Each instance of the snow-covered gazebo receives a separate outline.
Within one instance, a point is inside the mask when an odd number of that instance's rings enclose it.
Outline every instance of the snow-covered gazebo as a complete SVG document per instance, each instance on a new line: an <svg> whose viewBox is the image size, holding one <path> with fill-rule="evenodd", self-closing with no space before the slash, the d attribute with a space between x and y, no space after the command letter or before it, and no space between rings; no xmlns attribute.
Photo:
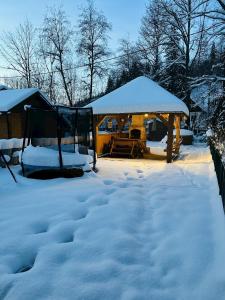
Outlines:
<svg viewBox="0 0 225 300"><path fill-rule="evenodd" d="M108 147L109 154L128 154L132 157L141 155L146 158L167 158L167 162L171 162L174 154L179 154L180 138L180 125L181 119L187 117L189 113L188 109L184 102L176 97L153 81L145 76L141 76L131 81L119 88L91 103L96 123L96 150L98 155L103 153L104 149ZM161 155L153 155L150 150L146 146L146 134L145 119L160 119L168 128L166 151ZM107 119L111 123L110 119L117 119L117 128L112 132L104 132L104 134L100 134L99 129L100 125ZM176 128L176 139L173 138L173 128Z"/></svg>

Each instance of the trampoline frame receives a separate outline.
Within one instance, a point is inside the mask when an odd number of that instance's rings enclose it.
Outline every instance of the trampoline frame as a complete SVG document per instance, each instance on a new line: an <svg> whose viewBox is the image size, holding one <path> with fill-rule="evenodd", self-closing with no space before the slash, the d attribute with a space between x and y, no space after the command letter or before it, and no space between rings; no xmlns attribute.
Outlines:
<svg viewBox="0 0 225 300"><path fill-rule="evenodd" d="M12 177L15 182L16 184L17 182L16 178L8 163L7 160L6 160L4 155L1 149L0 150L0 157L4 163L5 165Z"/></svg>

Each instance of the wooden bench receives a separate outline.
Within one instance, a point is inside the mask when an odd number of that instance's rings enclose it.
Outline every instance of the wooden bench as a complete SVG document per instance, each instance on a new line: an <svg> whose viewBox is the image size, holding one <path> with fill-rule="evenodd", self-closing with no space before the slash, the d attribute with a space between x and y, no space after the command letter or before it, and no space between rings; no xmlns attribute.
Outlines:
<svg viewBox="0 0 225 300"><path fill-rule="evenodd" d="M110 151L110 156L123 156L133 158L139 157L143 157L143 153L147 151L146 146L146 141L138 139L118 138L113 138L112 141Z"/></svg>

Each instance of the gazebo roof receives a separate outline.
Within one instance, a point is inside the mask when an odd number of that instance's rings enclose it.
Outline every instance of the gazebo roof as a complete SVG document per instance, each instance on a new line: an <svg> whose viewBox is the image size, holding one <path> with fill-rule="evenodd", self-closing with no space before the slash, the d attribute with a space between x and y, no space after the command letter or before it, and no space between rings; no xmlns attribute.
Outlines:
<svg viewBox="0 0 225 300"><path fill-rule="evenodd" d="M95 101L88 105L93 107L93 113L96 115L117 114L126 113L170 113L174 112L177 113L183 113L189 115L188 109L184 102L160 86L155 82L148 78L144 76L140 76L117 89L104 96L99 98Z"/></svg>

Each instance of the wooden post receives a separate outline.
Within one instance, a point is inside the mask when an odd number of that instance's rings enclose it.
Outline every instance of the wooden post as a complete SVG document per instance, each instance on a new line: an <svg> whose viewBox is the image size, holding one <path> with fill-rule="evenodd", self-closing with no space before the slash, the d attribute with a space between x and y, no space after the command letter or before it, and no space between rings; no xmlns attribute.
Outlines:
<svg viewBox="0 0 225 300"><path fill-rule="evenodd" d="M176 154L180 153L179 152L180 144L180 116L177 115L175 119L176 136Z"/></svg>
<svg viewBox="0 0 225 300"><path fill-rule="evenodd" d="M173 140L173 129L174 119L174 115L172 112L170 115L169 113L168 126L167 143L167 163L171 163L172 161L172 156Z"/></svg>
<svg viewBox="0 0 225 300"><path fill-rule="evenodd" d="M12 136L11 135L11 130L9 120L9 114L10 113L6 112L6 116L7 130L8 138L9 140Z"/></svg>
<svg viewBox="0 0 225 300"><path fill-rule="evenodd" d="M98 143L99 145L98 140L98 126L95 126L95 147L97 155L99 154L98 151Z"/></svg>
<svg viewBox="0 0 225 300"><path fill-rule="evenodd" d="M97 156L99 153L99 146L100 148L98 137L99 135L98 134L100 125L102 124L106 117L105 115L101 116L96 116L94 120L95 134L95 145Z"/></svg>

